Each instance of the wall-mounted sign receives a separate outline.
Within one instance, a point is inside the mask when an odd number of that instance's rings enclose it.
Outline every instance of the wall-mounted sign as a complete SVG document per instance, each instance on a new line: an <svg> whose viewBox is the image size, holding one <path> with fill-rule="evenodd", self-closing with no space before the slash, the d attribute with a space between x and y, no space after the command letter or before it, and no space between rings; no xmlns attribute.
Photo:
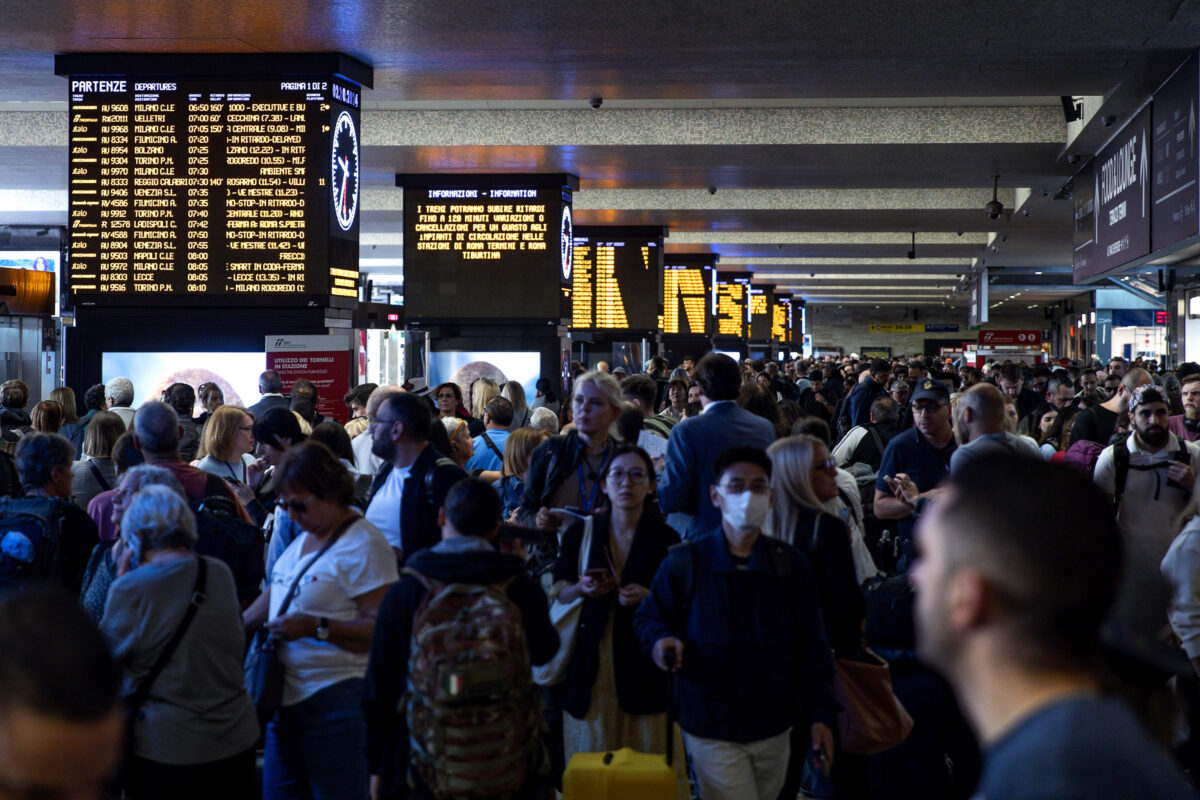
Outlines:
<svg viewBox="0 0 1200 800"><path fill-rule="evenodd" d="M922 333L926 332L926 327L924 324L912 323L879 323L867 325L870 333Z"/></svg>
<svg viewBox="0 0 1200 800"><path fill-rule="evenodd" d="M1040 346L1041 340L1041 332L1036 330L987 330L979 332L978 344L983 345L1009 345Z"/></svg>
<svg viewBox="0 0 1200 800"><path fill-rule="evenodd" d="M1152 160L1153 171L1151 193L1153 203L1151 220L1152 250L1158 250L1200 233L1200 218L1197 213L1200 190L1197 178L1200 161L1197 156L1197 101L1200 96L1200 73L1197 56L1193 54L1154 96L1152 116L1153 121Z"/></svg>
<svg viewBox="0 0 1200 800"><path fill-rule="evenodd" d="M1093 184L1096 211L1093 218L1095 241L1086 273L1091 276L1111 270L1150 253L1150 214L1152 203L1150 191L1150 163L1151 106L1147 105L1094 159Z"/></svg>

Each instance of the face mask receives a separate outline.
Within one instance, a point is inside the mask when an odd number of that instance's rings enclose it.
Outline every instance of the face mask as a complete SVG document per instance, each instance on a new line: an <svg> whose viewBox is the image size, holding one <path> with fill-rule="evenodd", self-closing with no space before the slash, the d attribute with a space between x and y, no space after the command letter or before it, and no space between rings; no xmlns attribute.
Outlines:
<svg viewBox="0 0 1200 800"><path fill-rule="evenodd" d="M749 491L735 494L719 490L724 500L723 520L741 533L748 533L761 528L770 506L769 494L760 494Z"/></svg>

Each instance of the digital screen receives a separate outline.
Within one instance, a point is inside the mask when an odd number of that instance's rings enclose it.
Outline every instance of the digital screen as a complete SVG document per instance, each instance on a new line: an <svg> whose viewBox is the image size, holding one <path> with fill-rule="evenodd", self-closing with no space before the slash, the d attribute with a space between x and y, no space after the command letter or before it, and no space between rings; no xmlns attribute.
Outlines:
<svg viewBox="0 0 1200 800"><path fill-rule="evenodd" d="M746 338L749 307L750 273L718 273L714 279L713 298L713 314L716 320L716 335Z"/></svg>
<svg viewBox="0 0 1200 800"><path fill-rule="evenodd" d="M561 318L565 288L570 286L573 252L570 195L559 186L500 185L479 176L479 182L466 186L457 183L440 186L404 187L404 252L406 313L409 319Z"/></svg>
<svg viewBox="0 0 1200 800"><path fill-rule="evenodd" d="M635 329L655 330L658 319L662 274L662 229L655 229L652 235L632 235L633 231L578 226L575 230L570 302L571 307L570 328L612 330Z"/></svg>
<svg viewBox="0 0 1200 800"><path fill-rule="evenodd" d="M516 351L498 352L476 351L434 351L429 354L429 385L433 387L448 382L459 384L466 402L472 382L486 376L501 384L510 381L518 381L525 391L527 403L535 398L537 381L541 375L541 354L537 351Z"/></svg>
<svg viewBox="0 0 1200 800"><path fill-rule="evenodd" d="M226 80L107 76L103 79L70 77L69 193L70 295L78 305L131 305L203 301L313 305L318 297L358 297L359 88L327 78Z"/></svg>
<svg viewBox="0 0 1200 800"><path fill-rule="evenodd" d="M775 342L782 344L788 344L792 341L793 321L793 305L791 296L783 295L775 295L772 309L772 322L771 339Z"/></svg>
<svg viewBox="0 0 1200 800"><path fill-rule="evenodd" d="M710 300L715 269L712 263L689 263L667 256L663 269L663 311L659 325L664 334L685 334L708 335L712 327L710 320Z"/></svg>
<svg viewBox="0 0 1200 800"><path fill-rule="evenodd" d="M185 383L196 389L205 382L214 382L222 389L225 404L249 407L259 400L258 377L266 368L266 354L261 352L104 352L101 359L102 381L106 382L117 377L126 377L134 384L134 409L148 400L158 400L165 389L175 383ZM194 414L199 415L203 411L197 399Z"/></svg>
<svg viewBox="0 0 1200 800"><path fill-rule="evenodd" d="M0 268L8 268L50 272L57 272L60 259L59 251L42 251L0 251Z"/></svg>
<svg viewBox="0 0 1200 800"><path fill-rule="evenodd" d="M749 338L755 341L767 341L772 337L773 314L773 303L774 287L758 285L750 287L748 312Z"/></svg>
<svg viewBox="0 0 1200 800"><path fill-rule="evenodd" d="M1197 149L1196 106L1200 93L1200 71L1197 57L1193 54L1154 96L1152 108L1153 142L1151 160L1153 167L1151 231L1152 250L1156 251L1200 233L1200 217L1198 213L1200 162Z"/></svg>

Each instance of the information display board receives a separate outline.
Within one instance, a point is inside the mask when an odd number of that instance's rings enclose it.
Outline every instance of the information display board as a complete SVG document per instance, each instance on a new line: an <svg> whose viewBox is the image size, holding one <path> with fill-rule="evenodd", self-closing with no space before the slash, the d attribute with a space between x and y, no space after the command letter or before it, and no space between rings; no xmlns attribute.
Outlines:
<svg viewBox="0 0 1200 800"><path fill-rule="evenodd" d="M656 330L663 295L663 231L661 227L622 228L598 226L580 226L574 229L570 328L582 330Z"/></svg>
<svg viewBox="0 0 1200 800"><path fill-rule="evenodd" d="M122 74L70 74L68 296L79 306L250 304L325 305L331 297L357 299L360 172L359 84L327 75L269 78L262 74L220 79L169 73L144 60L144 71Z"/></svg>
<svg viewBox="0 0 1200 800"><path fill-rule="evenodd" d="M404 187L404 270L406 318L430 320L559 319L570 296L573 276L574 234L571 213L571 190L579 185L576 177L563 175L396 175L397 185Z"/></svg>
<svg viewBox="0 0 1200 800"><path fill-rule="evenodd" d="M1097 155L1093 163L1093 176L1095 200L1095 241L1086 272L1090 276L1109 271L1150 253L1150 155L1151 109L1148 105L1130 121Z"/></svg>
<svg viewBox="0 0 1200 800"><path fill-rule="evenodd" d="M1073 205L1073 270L1074 282L1078 283L1098 272L1095 265L1096 219L1094 158L1074 176L1072 197ZM978 295L979 301L973 300L973 305L978 305L978 316L971 318L970 326L975 327L987 321L988 297L985 271L977 292L973 291L973 299Z"/></svg>
<svg viewBox="0 0 1200 800"><path fill-rule="evenodd" d="M749 291L748 318L748 335L751 340L757 342L764 342L772 339L774 285L753 285Z"/></svg>
<svg viewBox="0 0 1200 800"><path fill-rule="evenodd" d="M665 334L711 335L714 326L711 302L716 256L688 257L668 254L664 256L663 277L663 312L660 318L660 329Z"/></svg>
<svg viewBox="0 0 1200 800"><path fill-rule="evenodd" d="M714 280L713 299L713 315L715 319L715 335L742 338L747 337L749 309L749 295L752 273L731 273L717 273Z"/></svg>
<svg viewBox="0 0 1200 800"><path fill-rule="evenodd" d="M772 322L771 337L772 341L782 345L790 345L793 340L793 300L791 295L775 294L772 309Z"/></svg>
<svg viewBox="0 0 1200 800"><path fill-rule="evenodd" d="M1197 101L1200 94L1200 61L1194 53L1154 96L1152 113L1153 123L1153 142L1152 153L1153 179L1151 190L1153 205L1151 220L1152 250L1158 250L1200 233L1200 217L1197 212L1200 190L1197 178L1200 161L1197 156Z"/></svg>

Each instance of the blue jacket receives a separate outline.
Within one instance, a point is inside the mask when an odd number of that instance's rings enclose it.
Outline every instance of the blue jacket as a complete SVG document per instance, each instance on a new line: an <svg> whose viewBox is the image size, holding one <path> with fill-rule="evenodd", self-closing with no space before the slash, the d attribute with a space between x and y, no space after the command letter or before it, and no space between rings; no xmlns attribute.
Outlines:
<svg viewBox="0 0 1200 800"><path fill-rule="evenodd" d="M701 415L683 420L672 428L668 441L665 471L658 489L659 505L664 514L680 511L695 515L684 535L687 540L719 528L721 523L720 512L711 504L708 488L714 483L713 466L715 459L724 451L735 446L750 446L765 449L775 441L777 431L769 421L739 407L732 401L718 401L709 405Z"/></svg>
<svg viewBox="0 0 1200 800"><path fill-rule="evenodd" d="M885 387L868 375L868 378L853 389L848 398L848 411L851 421L851 426L865 426L870 423L870 407L874 401L885 393Z"/></svg>
<svg viewBox="0 0 1200 800"><path fill-rule="evenodd" d="M655 642L666 636L676 636L685 643L677 685L678 720L682 729L695 736L744 743L775 736L796 724L799 717L833 724L835 706L832 693L833 667L831 652L825 637L813 574L802 552L778 540L759 536L746 569L737 569L720 529L713 533L672 548L656 574L649 594L636 611L633 624L644 652L651 653ZM686 561L693 559L691 597L686 596ZM778 563L787 563L790 576L785 579L779 573Z"/></svg>

